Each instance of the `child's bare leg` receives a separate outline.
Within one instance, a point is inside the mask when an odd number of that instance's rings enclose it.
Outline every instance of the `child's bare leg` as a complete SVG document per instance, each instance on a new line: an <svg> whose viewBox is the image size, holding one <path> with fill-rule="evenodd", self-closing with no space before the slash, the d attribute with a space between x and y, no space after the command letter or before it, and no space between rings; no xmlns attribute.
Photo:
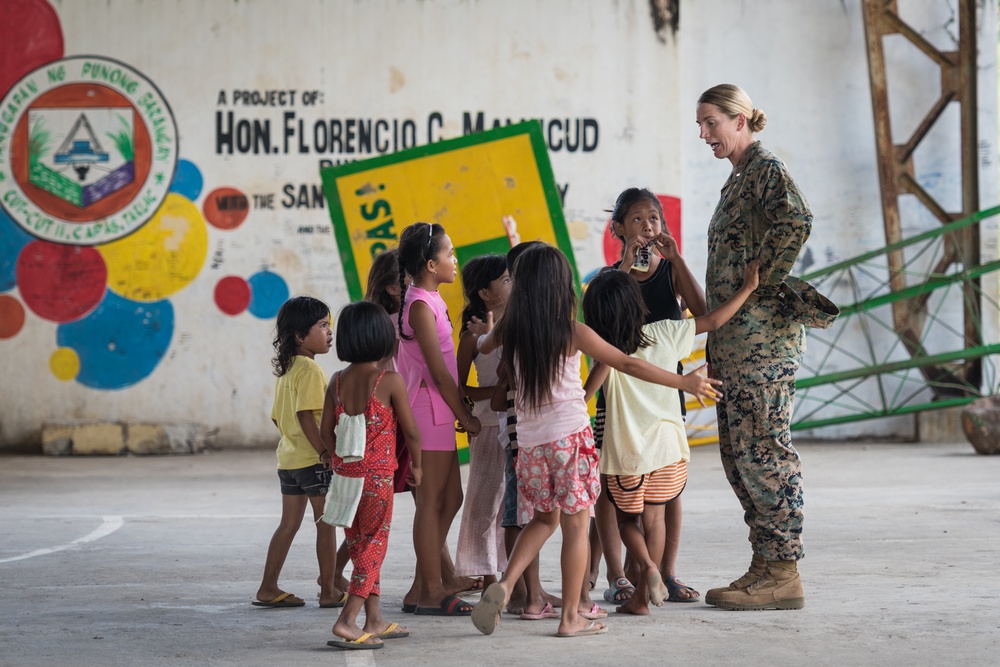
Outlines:
<svg viewBox="0 0 1000 667"><path fill-rule="evenodd" d="M662 551L662 533L655 524L662 522L663 506L646 505L642 515L632 515L616 510L619 520L619 528L622 540L636 567L636 589L631 599L615 609L620 613L628 613L636 615L648 615L651 593L654 597L654 604L662 604L663 583L658 570L659 559L653 560L647 545L648 539L643 529L649 528L653 530L652 540L656 551Z"/></svg>
<svg viewBox="0 0 1000 667"><path fill-rule="evenodd" d="M341 592L341 598L343 592L346 592L349 583L344 576L344 572L346 565L350 560L346 542L346 540L341 542L336 552L336 567L334 577L334 585L336 590ZM317 585L322 586L321 578L317 576Z"/></svg>
<svg viewBox="0 0 1000 667"><path fill-rule="evenodd" d="M417 489L418 502L414 519L414 545L417 557L420 587L418 607L439 607L447 595L443 586L441 565L442 547L445 543L448 530L462 499L461 484L456 451L425 451L424 456L424 477L421 484Z"/></svg>
<svg viewBox="0 0 1000 667"><path fill-rule="evenodd" d="M541 512L536 510L532 519L520 531L508 561L508 567L498 583L504 587L505 593L505 601L510 599L515 582L535 563L537 568L537 559L541 548L554 532L559 522L559 512ZM527 576L525 582L530 599L532 592L532 586ZM536 590L541 591L540 583ZM534 575L537 581L537 569Z"/></svg>
<svg viewBox="0 0 1000 667"><path fill-rule="evenodd" d="M538 614L548 604L555 608L562 607L562 600L561 596L552 595L543 590L539 575L540 567L540 559L537 554L526 568L520 580L524 582L525 594L524 612Z"/></svg>
<svg viewBox="0 0 1000 667"><path fill-rule="evenodd" d="M441 556L441 567L443 587L447 594L457 594L468 590L472 587L475 580L473 577L462 577L456 576L456 570L447 541L442 545Z"/></svg>
<svg viewBox="0 0 1000 667"><path fill-rule="evenodd" d="M420 578L419 569L415 565L414 570L414 574L411 586L403 598L403 606L412 605L416 605L420 595ZM414 501L415 511L417 507L417 497L416 490L412 488L409 490ZM416 549L415 544L413 549Z"/></svg>
<svg viewBox="0 0 1000 667"><path fill-rule="evenodd" d="M361 636L365 631L358 627L357 623L357 619L362 606L366 604L366 599L356 595L349 595L347 600L336 622L332 628L332 633L337 636L349 640L354 640Z"/></svg>
<svg viewBox="0 0 1000 667"><path fill-rule="evenodd" d="M312 508L314 521L317 529L316 550L320 573L319 578L320 589L319 604L328 604L339 602L343 596L342 591L335 586L335 575L337 564L336 531L334 527L320 520L323 514L325 500L325 496L308 496Z"/></svg>
<svg viewBox="0 0 1000 667"><path fill-rule="evenodd" d="M269 601L284 593L278 586L278 579L292 542L302 521L307 503L307 495L288 495L282 494L282 512L280 521L270 541L266 558L262 581L256 595L258 601ZM292 596L285 599L292 602L301 602L301 598Z"/></svg>
<svg viewBox="0 0 1000 667"><path fill-rule="evenodd" d="M664 580L676 575L676 565L680 541L682 525L682 505L681 496L679 495L664 505L664 516L665 542L663 556L659 561L661 574ZM688 587L683 587L676 593L680 597L686 599L699 597L700 593Z"/></svg>
<svg viewBox="0 0 1000 667"><path fill-rule="evenodd" d="M413 578L410 589L404 594L403 601L403 606L405 607L409 605L415 606L420 596L420 570L415 565Z"/></svg>
<svg viewBox="0 0 1000 667"><path fill-rule="evenodd" d="M590 520L589 525L589 539L590 557L588 583L588 592L594 590L599 579L600 567L602 556L602 546L599 532L597 528L596 517Z"/></svg>
<svg viewBox="0 0 1000 667"><path fill-rule="evenodd" d="M525 584L525 574L517 578L512 589L506 608L507 613L519 614L525 612L528 600L527 592ZM505 526L504 533L505 549L508 561L510 557L518 535L521 529L519 526Z"/></svg>
<svg viewBox="0 0 1000 667"><path fill-rule="evenodd" d="M472 577L462 577L456 576L456 569L447 542L447 537L454 520L462 506L463 496L460 465L458 461L457 452L453 452L451 459L450 471L446 482L446 489L442 514L442 544L441 557L442 585L447 594L457 594L470 589L476 580Z"/></svg>
<svg viewBox="0 0 1000 667"><path fill-rule="evenodd" d="M421 485L416 489L417 499L413 524L413 542L417 560L417 573L416 582L419 593L417 602L418 606L439 606L444 597L444 592L441 585L441 541L440 518L443 511L445 487L448 471L444 461L449 452L425 451L424 455L424 475Z"/></svg>
<svg viewBox="0 0 1000 667"><path fill-rule="evenodd" d="M556 511L559 516L562 535L561 567L562 581L562 594L564 601L572 600L579 595L584 584L588 562L588 535L589 517L587 511L580 511L574 514L567 514ZM579 616L576 605L564 603L558 633L565 634L580 631L587 627L592 621ZM604 627L599 621L594 621L597 627Z"/></svg>
<svg viewBox="0 0 1000 667"><path fill-rule="evenodd" d="M595 605L591 599L591 587L587 575L583 580L578 603L578 613L590 613ZM588 566L592 561L594 552L590 550L591 542L591 537L595 531L593 527L594 519L589 519L587 523L588 527Z"/></svg>
<svg viewBox="0 0 1000 667"><path fill-rule="evenodd" d="M627 578L624 569L622 558L622 540L619 532L615 509L609 499L606 486L606 476L602 475L602 492L595 505L595 519L606 567L606 573L608 584L613 587L621 578ZM624 602L632 594L623 592L615 596L614 602Z"/></svg>
<svg viewBox="0 0 1000 667"><path fill-rule="evenodd" d="M349 583L344 576L344 571L349 560L349 555L345 538L338 548L336 554L337 564L334 577L334 584L336 589L342 592L346 592Z"/></svg>
<svg viewBox="0 0 1000 667"><path fill-rule="evenodd" d="M364 604L366 620L362 631L378 636L387 630L392 624L383 617L379 595L370 594ZM399 633L408 632L408 628L398 624L393 630L394 633Z"/></svg>
<svg viewBox="0 0 1000 667"><path fill-rule="evenodd" d="M453 453L446 485L445 501L441 518L444 538L442 542L441 559L441 570L443 587L447 594L457 594L470 589L476 580L472 577L456 577L456 569L447 542L447 538L450 528L462 505L463 497L460 466L458 462L457 453Z"/></svg>

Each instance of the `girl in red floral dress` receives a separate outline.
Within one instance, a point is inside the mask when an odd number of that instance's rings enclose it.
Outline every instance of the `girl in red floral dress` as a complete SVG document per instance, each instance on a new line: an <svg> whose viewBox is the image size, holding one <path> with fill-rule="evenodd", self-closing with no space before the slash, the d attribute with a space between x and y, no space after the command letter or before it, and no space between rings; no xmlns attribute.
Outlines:
<svg viewBox="0 0 1000 667"><path fill-rule="evenodd" d="M381 370L379 362L393 353L397 341L393 323L383 307L372 302L358 302L345 307L340 313L336 336L337 357L350 364L332 377L326 393L320 430L325 444L331 453L334 480L331 485L353 486L360 495L353 521L345 530L347 546L353 566L346 604L332 630L337 639L329 641L329 645L346 649L381 649L383 639L408 636L408 631L397 624L387 622L382 615L380 603L380 570L386 554L393 506L393 479L397 464L395 451L397 419L411 456L409 483L416 488L420 483L422 474L421 463L420 434L412 413L402 377L396 372ZM363 605L366 617L364 627L358 628L357 617Z"/></svg>

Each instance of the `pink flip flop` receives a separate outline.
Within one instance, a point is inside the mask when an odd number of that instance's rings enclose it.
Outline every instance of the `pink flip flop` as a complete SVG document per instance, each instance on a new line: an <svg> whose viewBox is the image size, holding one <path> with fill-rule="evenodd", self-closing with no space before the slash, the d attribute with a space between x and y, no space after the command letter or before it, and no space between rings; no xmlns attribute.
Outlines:
<svg viewBox="0 0 1000 667"><path fill-rule="evenodd" d="M580 616L589 620L594 620L607 618L608 612L600 607L595 602L589 612L579 612L579 616Z"/></svg>
<svg viewBox="0 0 1000 667"><path fill-rule="evenodd" d="M555 611L553 607L550 603L546 603L540 612L534 614L526 612L521 613L519 617L522 620L540 620L554 618L558 618L562 615L559 612Z"/></svg>

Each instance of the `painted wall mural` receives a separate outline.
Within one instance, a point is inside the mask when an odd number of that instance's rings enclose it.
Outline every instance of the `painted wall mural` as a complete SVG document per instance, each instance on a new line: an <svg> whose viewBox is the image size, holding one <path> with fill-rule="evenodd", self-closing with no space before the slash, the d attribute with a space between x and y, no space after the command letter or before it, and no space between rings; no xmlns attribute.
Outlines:
<svg viewBox="0 0 1000 667"><path fill-rule="evenodd" d="M48 2L14 2L14 20L0 28L0 41L7 44L0 72L0 89L5 91L0 107L0 313L0 339L15 339L24 327L26 311L59 325L48 365L55 378L102 390L126 389L148 377L166 355L175 331L175 311L169 299L200 277L208 255L207 224L224 231L237 229L248 216L248 197L236 188L220 186L206 196L202 210L196 205L205 181L196 163L178 157L177 127L169 104L149 78L126 63L100 56L62 56L62 27ZM215 307L234 317L246 311L259 318L273 318L290 293L283 277L269 270L246 276L226 276L216 283ZM21 30L29 24L35 32Z"/></svg>
<svg viewBox="0 0 1000 667"><path fill-rule="evenodd" d="M582 283L619 255L619 243L608 233L608 212L621 190L636 185L660 194L667 222L695 276L704 275L708 223L729 169L709 154L693 120L695 99L707 87L727 80L741 84L769 117L762 141L784 159L806 193L817 218L799 272L832 263L883 244L869 92L861 14L857 3L772 2L757 12L742 12L742 0L690 3L675 33L661 34L643 2L592 3L581 13L573 0L511 0L513 4L405 0L369 3L298 0L294 3L115 0L4 0L0 34L0 364L12 375L32 380L0 393L0 447L33 444L46 424L62 420L199 424L219 447L273 446L274 428L268 418L274 383L269 363L276 310L292 294L314 294L337 311L352 299L321 179L321 171L536 119L549 158L570 246ZM983 201L996 202L995 133L982 131ZM900 54L904 100L926 89L918 54ZM948 45L948 33L917 2L907 8L937 46ZM489 207L469 206L457 224L479 229L498 223ZM995 55L982 52L979 82L985 100L996 91ZM982 5L982 44L996 39L996 1ZM719 15L740 15L741 31L718 31ZM980 108L981 128L996 126L996 108ZM329 376L342 366L333 353L319 360ZM872 433L907 435L902 421ZM938 223L915 218L912 234ZM995 253L995 225L983 242ZM938 180L935 189L954 189L953 180ZM412 221L398 217L395 232Z"/></svg>

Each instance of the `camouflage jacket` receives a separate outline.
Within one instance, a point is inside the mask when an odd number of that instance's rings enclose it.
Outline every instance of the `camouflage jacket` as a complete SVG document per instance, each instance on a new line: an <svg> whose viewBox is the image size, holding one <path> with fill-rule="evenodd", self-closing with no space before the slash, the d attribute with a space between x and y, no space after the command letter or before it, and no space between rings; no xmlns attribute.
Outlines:
<svg viewBox="0 0 1000 667"><path fill-rule="evenodd" d="M793 379L804 351L804 331L802 325L791 320L784 314L777 288L789 274L811 230L812 216L805 199L780 159L755 142L746 151L721 190L721 197L708 229L708 253L706 279L707 304L710 310L719 306L741 287L746 264L754 259L760 259L760 286L731 320L708 336L708 353L712 366L720 375L756 383Z"/></svg>

